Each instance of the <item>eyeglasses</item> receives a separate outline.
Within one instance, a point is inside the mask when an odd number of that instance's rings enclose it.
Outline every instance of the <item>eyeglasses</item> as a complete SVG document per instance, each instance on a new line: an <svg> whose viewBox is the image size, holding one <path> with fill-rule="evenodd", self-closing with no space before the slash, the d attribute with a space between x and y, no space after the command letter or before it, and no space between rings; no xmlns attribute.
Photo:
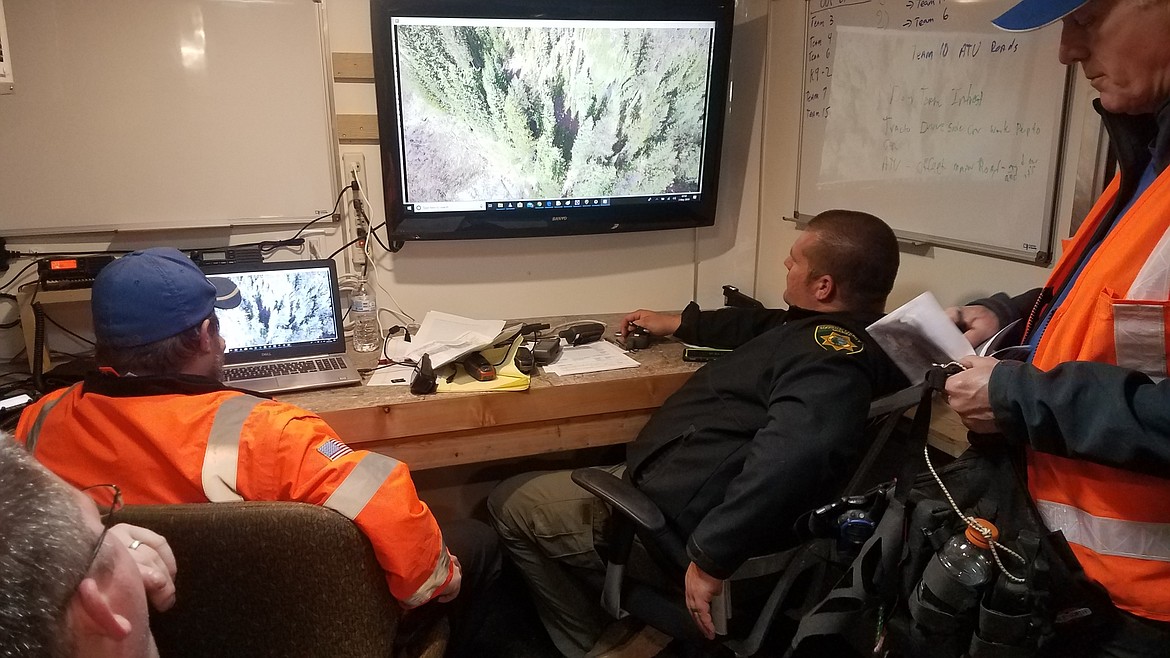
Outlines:
<svg viewBox="0 0 1170 658"><path fill-rule="evenodd" d="M113 520L115 513L121 510L123 506L122 495L119 486L112 484L99 484L80 489L95 502L102 520L103 529L98 538L89 561L88 571L96 561L109 528L115 524Z"/></svg>

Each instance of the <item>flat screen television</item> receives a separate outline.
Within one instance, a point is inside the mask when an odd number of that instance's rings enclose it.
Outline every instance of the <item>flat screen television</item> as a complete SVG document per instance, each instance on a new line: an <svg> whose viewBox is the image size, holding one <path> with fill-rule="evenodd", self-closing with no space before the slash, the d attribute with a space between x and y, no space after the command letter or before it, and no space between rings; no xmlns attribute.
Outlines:
<svg viewBox="0 0 1170 658"><path fill-rule="evenodd" d="M371 0L371 15L378 116L388 237L392 241L590 234L708 226L714 223L723 126L729 94L729 70L734 0Z"/></svg>

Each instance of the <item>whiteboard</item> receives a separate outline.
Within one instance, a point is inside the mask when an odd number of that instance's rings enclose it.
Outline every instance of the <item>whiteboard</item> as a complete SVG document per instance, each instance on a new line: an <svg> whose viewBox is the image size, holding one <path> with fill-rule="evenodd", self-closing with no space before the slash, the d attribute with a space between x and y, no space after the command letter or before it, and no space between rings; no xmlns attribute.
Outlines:
<svg viewBox="0 0 1170 658"><path fill-rule="evenodd" d="M307 220L330 211L339 183L321 4L308 0L3 0L9 41L4 46L15 64L14 93L0 95L0 235L31 235L85 231L226 226Z"/></svg>
<svg viewBox="0 0 1170 658"><path fill-rule="evenodd" d="M1059 28L1016 34L999 31L989 22L1015 0L969 3L952 0L808 0L797 215L808 216L834 207L867 211L887 221L902 239L1042 263L1050 259L1068 72L1057 60Z"/></svg>

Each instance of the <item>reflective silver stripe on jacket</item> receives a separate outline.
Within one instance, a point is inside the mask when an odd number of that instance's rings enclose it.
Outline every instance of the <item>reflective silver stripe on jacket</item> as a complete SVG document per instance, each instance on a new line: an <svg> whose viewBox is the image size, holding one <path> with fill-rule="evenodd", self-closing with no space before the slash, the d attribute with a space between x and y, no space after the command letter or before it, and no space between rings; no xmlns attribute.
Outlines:
<svg viewBox="0 0 1170 658"><path fill-rule="evenodd" d="M376 453L366 453L324 503L324 506L336 510L352 520L358 516L400 462L387 456ZM445 582L451 567L448 551L444 545L436 565L429 577L403 604L409 607L415 607L431 599L435 590Z"/></svg>
<svg viewBox="0 0 1170 658"><path fill-rule="evenodd" d="M228 502L244 500L237 491L237 473L242 427L254 408L263 399L249 395L240 395L229 398L221 404L216 413L208 438L202 471L202 482L204 493L210 502Z"/></svg>
<svg viewBox="0 0 1170 658"><path fill-rule="evenodd" d="M1095 516L1073 506L1047 501L1037 501L1037 506L1048 528L1054 530L1061 529L1068 541L1085 547L1099 554L1159 561L1170 561L1170 524L1131 521Z"/></svg>
<svg viewBox="0 0 1170 658"><path fill-rule="evenodd" d="M43 406L37 416L26 438L25 445L25 450L32 455L35 451L41 429L50 411L67 396L71 395L76 388L81 385L81 381L69 387L64 393Z"/></svg>
<svg viewBox="0 0 1170 658"><path fill-rule="evenodd" d="M1164 305L1157 303L1144 304L1138 303L1113 304L1114 326L1114 339L1117 358L1117 365L1142 372L1159 382L1167 376L1166 347L1166 329L1164 317Z"/></svg>
<svg viewBox="0 0 1170 658"><path fill-rule="evenodd" d="M1158 381L1167 377L1166 346L1166 330L1164 316L1165 301L1170 297L1170 229L1167 229L1150 252L1126 293L1126 299L1137 303L1113 304L1114 322L1114 339L1118 365L1143 372Z"/></svg>
<svg viewBox="0 0 1170 658"><path fill-rule="evenodd" d="M352 520L356 518L383 483L400 463L398 460L376 453L366 453L349 473L341 484L336 488L325 502L324 506L336 510Z"/></svg>
<svg viewBox="0 0 1170 658"><path fill-rule="evenodd" d="M436 590L443 585L446 580L451 567L449 552L444 543L441 547L439 560L426 582L422 584L410 598L403 602L407 607L416 607L430 600L434 595Z"/></svg>

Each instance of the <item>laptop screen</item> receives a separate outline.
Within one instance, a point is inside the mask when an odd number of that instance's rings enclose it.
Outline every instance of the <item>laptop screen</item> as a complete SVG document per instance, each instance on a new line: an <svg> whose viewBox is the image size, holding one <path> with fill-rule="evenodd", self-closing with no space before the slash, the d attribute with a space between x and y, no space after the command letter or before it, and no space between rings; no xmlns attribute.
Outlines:
<svg viewBox="0 0 1170 658"><path fill-rule="evenodd" d="M240 290L241 304L233 309L217 309L221 335L226 343L225 362L229 364L340 353L345 351L335 265L332 260L317 261L295 261L274 263L220 264L204 266L203 271L210 276L230 278Z"/></svg>

